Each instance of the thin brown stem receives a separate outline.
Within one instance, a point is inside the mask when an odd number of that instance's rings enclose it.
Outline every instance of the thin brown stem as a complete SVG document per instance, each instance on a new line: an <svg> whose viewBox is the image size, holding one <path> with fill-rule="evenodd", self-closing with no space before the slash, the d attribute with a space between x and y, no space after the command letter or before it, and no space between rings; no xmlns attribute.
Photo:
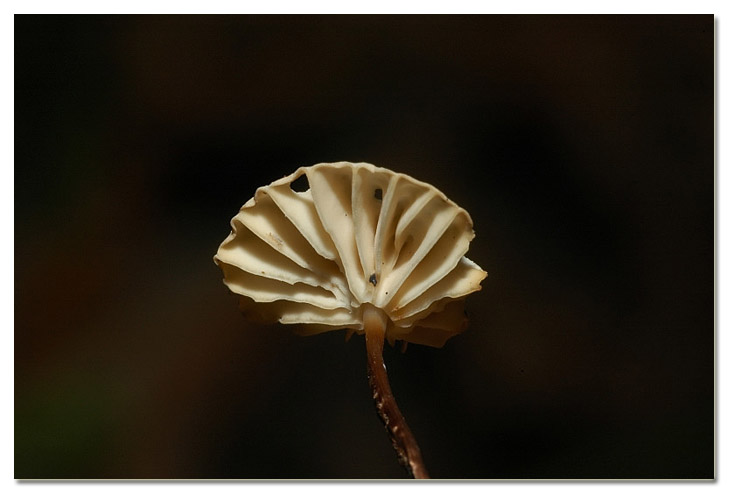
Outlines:
<svg viewBox="0 0 730 495"><path fill-rule="evenodd" d="M368 376L375 403L376 409L389 434L393 446L397 453L399 461L415 479L426 479L430 478L424 464L417 442L398 407L391 390L382 354L384 342L386 324L385 315L379 310L369 307L364 311L365 334L368 362Z"/></svg>

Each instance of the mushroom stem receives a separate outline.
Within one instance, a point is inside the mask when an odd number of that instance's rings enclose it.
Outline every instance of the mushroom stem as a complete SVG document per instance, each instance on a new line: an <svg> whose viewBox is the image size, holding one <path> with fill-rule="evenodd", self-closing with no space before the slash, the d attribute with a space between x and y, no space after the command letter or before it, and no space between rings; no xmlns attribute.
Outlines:
<svg viewBox="0 0 730 495"><path fill-rule="evenodd" d="M391 390L382 354L387 323L387 318L382 311L371 306L364 308L363 316L368 363L368 376L377 412L387 430L399 461L415 479L426 479L430 478L424 464L417 442L398 407Z"/></svg>

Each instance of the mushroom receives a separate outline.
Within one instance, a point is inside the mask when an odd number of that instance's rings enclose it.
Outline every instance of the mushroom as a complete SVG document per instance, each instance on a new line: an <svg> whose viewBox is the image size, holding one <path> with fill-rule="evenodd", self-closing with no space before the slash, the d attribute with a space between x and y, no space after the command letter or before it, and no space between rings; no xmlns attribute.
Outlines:
<svg viewBox="0 0 730 495"><path fill-rule="evenodd" d="M232 232L222 243L213 259L223 272L225 286L240 297L240 307L247 317L262 321L296 324L298 333L306 335L347 328L348 338L354 333L365 335L369 380L376 408L389 434L400 463L416 478L429 478L416 441L392 395L382 354L385 339L393 346L396 341L442 347L449 338L465 330L464 298L481 288L480 283L488 274L464 256L474 235L470 215L434 187L409 176L365 163L338 162L302 167L290 175L260 188L231 221Z"/></svg>

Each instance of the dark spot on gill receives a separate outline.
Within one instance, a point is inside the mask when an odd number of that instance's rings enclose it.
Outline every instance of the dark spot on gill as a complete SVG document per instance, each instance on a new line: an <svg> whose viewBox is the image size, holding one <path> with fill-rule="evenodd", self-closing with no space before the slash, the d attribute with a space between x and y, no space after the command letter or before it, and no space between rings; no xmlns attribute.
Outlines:
<svg viewBox="0 0 730 495"><path fill-rule="evenodd" d="M369 281L373 286L377 286L377 278L375 273L374 273L369 276Z"/></svg>
<svg viewBox="0 0 730 495"><path fill-rule="evenodd" d="M374 196L376 200L382 200L382 190L381 188L377 188L374 192Z"/></svg>

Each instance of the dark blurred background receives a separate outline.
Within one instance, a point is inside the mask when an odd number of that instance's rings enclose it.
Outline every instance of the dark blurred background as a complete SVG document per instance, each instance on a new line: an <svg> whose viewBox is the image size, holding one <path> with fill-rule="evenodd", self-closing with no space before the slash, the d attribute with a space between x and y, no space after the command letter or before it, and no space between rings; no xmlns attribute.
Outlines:
<svg viewBox="0 0 730 495"><path fill-rule="evenodd" d="M477 235L468 255L489 272L482 291L468 298L471 328L439 350L411 345L405 354L385 346L395 396L418 439L431 475L442 478L712 478L714 474L714 18L709 16L346 16L306 17L282 16L15 16L15 477L23 478L405 478L373 407L367 383L363 338L344 341L344 331L301 339L284 327L256 327L243 320L212 259L239 207L260 187L303 166L328 161L367 161L433 183L472 214Z"/></svg>

